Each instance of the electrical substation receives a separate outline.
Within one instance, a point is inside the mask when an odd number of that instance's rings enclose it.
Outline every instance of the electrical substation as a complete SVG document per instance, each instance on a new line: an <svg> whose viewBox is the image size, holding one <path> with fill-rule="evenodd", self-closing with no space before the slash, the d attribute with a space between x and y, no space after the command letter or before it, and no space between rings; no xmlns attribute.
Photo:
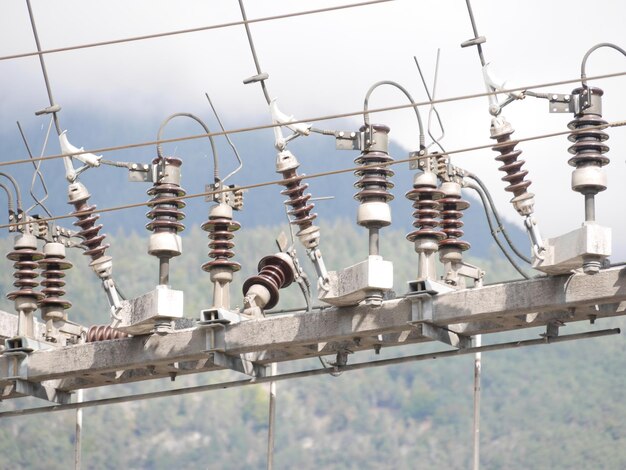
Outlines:
<svg viewBox="0 0 626 470"><path fill-rule="evenodd" d="M297 118L298 110L280 108L269 74L261 68L263 51L256 49L242 0L239 5L256 70L241 86L257 87L264 96L274 138L276 180L250 185L238 184L238 171L247 161L232 145L239 167L225 175L212 139L229 135L227 128L213 133L198 115L182 112L166 117L156 135L156 155L150 163L111 160L85 142L70 142L71 132L63 128L63 110L53 97L55 76L46 69L47 52L39 37L31 0L26 1L36 45L50 103L35 112L51 121L61 152L41 158L63 162L68 194L50 194L50 198L67 198L68 213L36 215L22 199L23 189L11 173L13 162L3 163L1 188L8 202L1 228L15 241L3 264L13 272L14 288L6 295L14 304L14 312L0 312L0 400L38 398L43 405L0 411L0 422L4 418L251 385L466 354L474 355L479 391L480 353L620 334L616 327L563 334L562 327L571 323L586 324L625 314L626 281L624 264L611 262L611 228L596 221L596 201L607 187L606 166L610 164L609 139L611 132L625 123L603 115L603 100L610 100L586 70L587 59L599 48L609 48L626 55L621 46L604 42L582 52L581 80L562 83L562 93L547 93L537 87L509 88L496 78L486 58L489 43L478 31L470 3L466 2L474 34L460 46L479 58L486 89L482 97L492 126L485 128L485 149L497 161L506 193L490 192L479 176L458 165L454 155L465 149L445 149L445 142L433 135L443 129L432 90L423 82L429 101L420 104L403 85L390 80L376 82L365 92L361 126L353 129L327 129ZM522 100L545 100L551 112L567 115L561 136L567 137L572 190L579 194L581 220L571 220L577 228L551 238L544 237L535 214L535 198L522 153L524 142L514 139L515 127L505 116L508 106L523 106ZM127 297L118 281L97 204L81 176L106 164L128 174L128 185L146 185L146 200L128 205L146 207L146 256L154 257L154 289L137 297ZM290 145L315 133L335 142L336 152L358 152L352 166L340 171L354 174L357 225L367 243L360 262L350 266L330 266L325 262L324 248L334 235L321 230L314 202L326 194L312 194L307 181L311 176ZM237 256L237 236L247 228L236 219L257 186L269 186L284 197L284 205L265 210L287 213L290 228L276 235L277 249L258 259L242 259ZM213 292L200 312L185 309L185 287L171 281L170 274L183 250L185 206L205 203L207 216L200 228L207 233L208 255L196 268ZM520 274L521 280L484 285L485 270L466 261L472 246L464 240L463 219L470 190L481 200L491 232L500 250ZM184 139L165 139L162 132L172 120L193 119L211 141L213 174L207 176L205 193L188 195L184 187L185 158L165 153L162 145ZM391 155L389 144L394 130L378 120L369 98L379 87L393 87L407 98L407 104L393 108L413 111L419 128L419 148L404 156ZM73 265L66 258L67 250L80 250L102 288L92 296L105 296L109 306L101 324L85 325L72 321L71 284L63 279ZM394 292L394 264L384 257L379 244L392 222L389 201L405 197L412 205L412 231L396 242L414 245L415 278L405 279L407 292ZM238 380L199 386L81 401L79 390L211 372L229 370L242 374ZM526 248L510 239L493 200L508 197L528 235ZM512 342L489 342L490 334L542 327L543 334ZM433 352L384 358L385 350L418 343L433 343ZM321 367L280 374L275 365L319 356ZM303 309L281 309L281 290L293 285L301 291ZM256 266L257 274L243 280L242 292L231 287L243 264ZM412 171L412 187L394 186L394 173ZM381 358L359 361L359 351L375 351ZM44 210L45 203L34 196L34 206ZM478 445L475 441L474 468L478 468ZM107 207L109 213L126 207Z"/></svg>

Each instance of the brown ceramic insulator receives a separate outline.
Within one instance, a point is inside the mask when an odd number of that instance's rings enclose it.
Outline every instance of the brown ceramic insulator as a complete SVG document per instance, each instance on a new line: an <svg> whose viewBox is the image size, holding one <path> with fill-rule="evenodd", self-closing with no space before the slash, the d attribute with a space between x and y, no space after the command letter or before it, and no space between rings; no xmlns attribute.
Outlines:
<svg viewBox="0 0 626 470"><path fill-rule="evenodd" d="M312 222L318 215L310 212L314 209L314 204L309 202L311 198L311 194L305 192L308 187L308 183L302 183L303 175L298 175L296 169L292 169L282 172L284 180L280 184L286 187L281 193L289 198L283 203L291 207L288 213L291 218L290 224L296 225L302 230L312 227Z"/></svg>
<svg viewBox="0 0 626 470"><path fill-rule="evenodd" d="M414 219L413 226L418 229L406 235L407 240L413 242L421 238L441 240L447 237L445 233L436 229L439 226L440 204L438 200L442 198L444 194L441 190L432 187L424 186L414 186L414 188L405 194L407 198L414 201L413 206L414 210L413 215Z"/></svg>
<svg viewBox="0 0 626 470"><path fill-rule="evenodd" d="M374 201L385 202L391 201L395 197L388 191L394 187L393 183L389 179L395 174L386 164L394 160L388 153L378 150L366 151L354 160L355 164L366 167L357 170L353 173L360 179L353 185L360 190L353 197L361 203ZM371 125L377 133L388 134L390 129L386 126L382 125ZM369 126L361 126L361 132L367 130Z"/></svg>
<svg viewBox="0 0 626 470"><path fill-rule="evenodd" d="M123 338L128 337L128 335L107 325L94 325L88 329L86 341L89 342L95 342L111 340Z"/></svg>
<svg viewBox="0 0 626 470"><path fill-rule="evenodd" d="M492 149L501 154L494 158L503 164L498 169L507 174L501 179L509 184L504 190L513 193L516 198L528 192L528 188L533 181L525 179L529 171L521 169L526 161L518 158L522 152L521 150L514 150L518 142L511 139L512 130L508 132L503 133L496 138L498 145Z"/></svg>
<svg viewBox="0 0 626 470"><path fill-rule="evenodd" d="M39 276L36 270L39 266L38 261L44 257L43 253L30 248L19 248L7 254L7 259L14 261L14 278L16 279L13 284L18 290L10 292L6 295L9 300L14 300L19 297L29 297L36 301L40 300L45 296L41 293L33 290L40 284L35 279Z"/></svg>
<svg viewBox="0 0 626 470"><path fill-rule="evenodd" d="M471 204L457 196L448 196L438 201L441 206L441 224L442 230L447 237L439 242L439 248L455 248L461 251L465 251L470 248L470 244L466 241L460 240L464 233L462 229L464 223L460 220L463 215L462 211L468 209Z"/></svg>
<svg viewBox="0 0 626 470"><path fill-rule="evenodd" d="M601 129L596 129L590 128L596 126L602 126L608 123L602 119L599 108L588 108L577 115L568 125L569 129L576 131L568 136L568 140L574 144L567 149L573 155L568 162L571 166L577 167L590 164L602 167L609 163L609 158L604 155L610 148L604 143L609 138L608 134ZM593 87L585 88L581 87L573 90L573 95L581 95L588 94L601 97L604 93L601 89Z"/></svg>
<svg viewBox="0 0 626 470"><path fill-rule="evenodd" d="M183 196L187 193L180 186L173 184L159 184L157 183L146 192L152 198L147 205L152 209L145 215L152 221L146 225L147 229L154 232L166 232L177 233L185 229L184 225L180 222L185 216L181 210L186 204L181 200L169 200L169 199Z"/></svg>
<svg viewBox="0 0 626 470"><path fill-rule="evenodd" d="M40 303L42 309L45 307L56 309L69 309L72 303L62 298L66 293L64 289L65 283L64 279L65 275L64 270L70 269L73 265L63 257L55 255L46 255L43 260L39 261L39 267L43 270L41 274L44 279L40 284L43 286L42 293L45 297Z"/></svg>
<svg viewBox="0 0 626 470"><path fill-rule="evenodd" d="M224 217L214 217L205 222L201 227L204 231L209 232L209 236L210 240L209 245L210 251L208 257L215 259L202 265L202 269L207 272L210 272L212 268L224 268L235 272L241 270L241 264L230 260L234 255L233 249L235 244L231 241L234 237L234 232L240 229L240 224L232 219Z"/></svg>
<svg viewBox="0 0 626 470"><path fill-rule="evenodd" d="M252 285L260 285L266 288L270 294L270 299L264 307L266 309L271 309L278 303L279 297L279 289L289 286L294 281L294 274L290 265L284 260L278 256L273 255L262 258L258 265L259 274L249 278L244 282L242 291L245 296Z"/></svg>
<svg viewBox="0 0 626 470"><path fill-rule="evenodd" d="M110 245L103 243L107 235L99 233L103 226L101 224L95 225L100 216L95 213L96 206L87 204L89 197L72 202L76 211L72 213L78 220L72 224L80 228L77 234L83 240L82 244L86 249L83 254L90 257L93 261L102 257Z"/></svg>

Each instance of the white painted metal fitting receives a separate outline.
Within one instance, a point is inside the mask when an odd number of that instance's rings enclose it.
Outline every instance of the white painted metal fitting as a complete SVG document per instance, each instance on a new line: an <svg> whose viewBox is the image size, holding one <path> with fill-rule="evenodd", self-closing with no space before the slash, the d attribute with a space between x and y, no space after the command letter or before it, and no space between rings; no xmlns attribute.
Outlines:
<svg viewBox="0 0 626 470"><path fill-rule="evenodd" d="M389 205L383 202L367 202L361 204L358 209L357 216L357 224L363 226L373 225L376 224L380 226L387 226L391 224L391 213Z"/></svg>

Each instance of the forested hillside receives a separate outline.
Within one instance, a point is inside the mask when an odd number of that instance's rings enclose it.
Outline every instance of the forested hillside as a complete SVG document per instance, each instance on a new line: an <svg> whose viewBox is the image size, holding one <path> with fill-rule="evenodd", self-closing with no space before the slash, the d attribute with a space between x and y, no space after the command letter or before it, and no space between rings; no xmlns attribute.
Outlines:
<svg viewBox="0 0 626 470"><path fill-rule="evenodd" d="M277 432L275 466L282 469L358 469L471 468L473 357L454 358L346 373L339 377L315 377L278 383ZM625 382L622 371L626 365L624 339L620 336L483 354L482 468L564 468L626 468L626 406L622 397ZM87 409L84 414L83 468L210 469L265 468L268 396L265 386L251 387ZM73 462L74 411L0 420L0 468L72 468ZM183 256L172 260L172 287L185 290L186 316L193 317L210 303L210 277L199 268L206 259L206 234L194 226L185 232ZM157 279L157 260L146 255L147 235L118 232L111 240L117 281L130 298L152 289ZM107 322L106 300L84 257L73 252L74 269L68 273L68 298L74 302L69 317L84 324ZM329 269L344 267L364 258L367 244L365 231L344 219L322 226L322 246ZM259 227L237 232L236 259L244 265L232 290L235 305L241 303L240 286L262 256L276 251L274 239L283 227ZM407 281L415 277L416 255L400 230L387 229L382 232L381 254L395 263L395 292L405 293ZM238 376L231 372L147 383L85 391L86 399L213 382ZM492 259L470 260L488 271L487 282L513 278L513 271L494 252ZM3 297L10 288L11 270L0 271L0 310L13 311L13 306ZM381 358L432 350L434 344L381 350ZM302 306L303 302L296 286L285 290L280 307ZM568 326L563 333L623 324L620 318L591 325ZM319 367L318 361L280 365L279 371ZM1 253L11 250L10 239L0 241ZM536 337L538 330L527 330L514 337ZM2 402L0 410L14 408L16 401ZM368 353L350 356L352 362L367 359ZM20 405L34 405L42 402L23 400Z"/></svg>

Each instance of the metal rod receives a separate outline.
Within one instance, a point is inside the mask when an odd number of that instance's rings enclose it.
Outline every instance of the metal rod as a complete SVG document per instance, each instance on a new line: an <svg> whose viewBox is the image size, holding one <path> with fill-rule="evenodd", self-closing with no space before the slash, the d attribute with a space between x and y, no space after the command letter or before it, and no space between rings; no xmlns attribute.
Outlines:
<svg viewBox="0 0 626 470"><path fill-rule="evenodd" d="M466 0L466 3L471 23L475 39L479 38L479 36L474 16L470 0ZM476 44L481 64L484 67L486 64L481 44Z"/></svg>
<svg viewBox="0 0 626 470"><path fill-rule="evenodd" d="M75 470L81 470L82 448L81 450L82 442L82 435L83 413L83 409L79 407L76 411L76 419L75 442L75 447L74 451L75 459ZM84 390L82 389L77 390L76 398L78 403L83 402L84 396Z"/></svg>
<svg viewBox="0 0 626 470"><path fill-rule="evenodd" d="M4 418L91 407L136 401L195 393L235 388L251 385L329 374L338 371L343 372L366 369L372 367L379 367L456 356L507 349L513 349L531 346L558 343L575 340L593 338L620 334L620 328L614 328L575 334L518 341L454 350L449 350L382 360L363 362L329 369L325 368L308 370L263 377L184 388L93 400L83 402L24 409L9 411L0 413L0 419Z"/></svg>
<svg viewBox="0 0 626 470"><path fill-rule="evenodd" d="M169 285L169 275L170 271L169 258L161 257L163 258L159 258L159 285Z"/></svg>
<svg viewBox="0 0 626 470"><path fill-rule="evenodd" d="M49 100L50 106L52 107L56 106L53 96L43 55L41 53L42 49L40 43L30 0L26 0L27 7L35 41L39 55L38 55L42 71ZM58 117L57 112L52 112L56 130L58 135L62 133Z"/></svg>
<svg viewBox="0 0 626 470"><path fill-rule="evenodd" d="M591 193L584 194L585 202L585 221L590 222L595 221L595 194Z"/></svg>
<svg viewBox="0 0 626 470"><path fill-rule="evenodd" d="M369 256L379 256L379 246L380 236L378 227L369 227Z"/></svg>
<svg viewBox="0 0 626 470"><path fill-rule="evenodd" d="M276 397L277 389L275 381L271 381L270 384L269 411L268 437L267 460L267 469L272 470L273 468L274 440L275 442L275 426L276 404ZM277 376L277 363L271 363L271 376Z"/></svg>
<svg viewBox="0 0 626 470"><path fill-rule="evenodd" d="M475 355L474 368L474 410L473 433L473 470L479 470L480 454L480 411L481 389L481 375L482 371L481 358L481 352L477 352ZM476 347L481 347L482 339L482 335L476 335L475 340Z"/></svg>

